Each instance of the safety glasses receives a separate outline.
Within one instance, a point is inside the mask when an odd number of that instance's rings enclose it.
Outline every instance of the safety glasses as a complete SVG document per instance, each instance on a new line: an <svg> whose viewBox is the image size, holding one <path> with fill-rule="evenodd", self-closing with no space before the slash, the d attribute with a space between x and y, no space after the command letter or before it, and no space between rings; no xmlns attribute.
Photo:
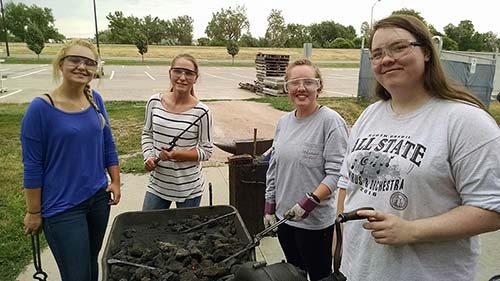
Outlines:
<svg viewBox="0 0 500 281"><path fill-rule="evenodd" d="M294 92L298 90L301 85L308 91L315 91L319 89L321 85L320 80L321 79L315 78L300 78L291 80L285 82L284 87L285 92Z"/></svg>
<svg viewBox="0 0 500 281"><path fill-rule="evenodd" d="M175 78L180 78L183 74L187 80L193 80L197 77L197 73L196 72L189 69L177 67L174 67L170 68L170 74Z"/></svg>
<svg viewBox="0 0 500 281"><path fill-rule="evenodd" d="M371 50L370 55L371 64L376 65L380 64L385 56L386 54L390 57L395 60L399 59L407 55L417 46L423 46L420 42L408 40L399 40L401 41L396 41L389 44L383 47Z"/></svg>

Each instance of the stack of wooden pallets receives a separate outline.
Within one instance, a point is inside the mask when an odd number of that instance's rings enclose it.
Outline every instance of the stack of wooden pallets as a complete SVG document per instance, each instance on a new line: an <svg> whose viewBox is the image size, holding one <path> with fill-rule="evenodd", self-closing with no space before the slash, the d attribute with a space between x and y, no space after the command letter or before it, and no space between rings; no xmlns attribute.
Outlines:
<svg viewBox="0 0 500 281"><path fill-rule="evenodd" d="M256 92L267 95L271 95L276 96L284 94L283 88L285 72L288 65L289 59L289 55L268 54L258 53L256 56L256 73L257 80L255 81L256 87Z"/></svg>

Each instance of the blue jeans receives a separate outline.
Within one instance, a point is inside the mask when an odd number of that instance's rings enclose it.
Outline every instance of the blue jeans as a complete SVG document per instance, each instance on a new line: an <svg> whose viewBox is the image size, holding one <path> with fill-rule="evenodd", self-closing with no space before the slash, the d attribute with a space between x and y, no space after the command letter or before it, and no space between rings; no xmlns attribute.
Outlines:
<svg viewBox="0 0 500 281"><path fill-rule="evenodd" d="M152 210L165 209L169 209L172 202L172 201L167 200L163 199L152 193L148 192L146 192L143 204L143 210ZM201 196L196 197L191 199L187 199L183 202L176 202L176 207L178 208L195 207L199 207L201 202Z"/></svg>
<svg viewBox="0 0 500 281"><path fill-rule="evenodd" d="M110 198L110 194L103 189L93 196L80 204L61 213L48 218L43 219L43 228L46 239L57 263L62 281L97 281L99 272L98 263L98 255L101 248L109 217L110 209L108 202Z"/></svg>

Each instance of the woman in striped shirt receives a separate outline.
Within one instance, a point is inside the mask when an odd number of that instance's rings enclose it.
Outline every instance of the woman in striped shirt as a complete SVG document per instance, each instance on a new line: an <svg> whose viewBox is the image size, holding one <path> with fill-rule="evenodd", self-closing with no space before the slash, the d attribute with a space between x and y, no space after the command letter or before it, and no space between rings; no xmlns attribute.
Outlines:
<svg viewBox="0 0 500 281"><path fill-rule="evenodd" d="M171 87L169 93L157 93L150 98L146 106L146 114L141 143L144 157L144 166L151 174L143 205L143 210L168 209L172 201L176 201L176 207L199 207L204 184L201 162L208 160L211 156L213 148L212 135L212 115L208 106L198 100L193 89L199 75L197 61L189 54L180 54L173 59L169 72Z"/></svg>

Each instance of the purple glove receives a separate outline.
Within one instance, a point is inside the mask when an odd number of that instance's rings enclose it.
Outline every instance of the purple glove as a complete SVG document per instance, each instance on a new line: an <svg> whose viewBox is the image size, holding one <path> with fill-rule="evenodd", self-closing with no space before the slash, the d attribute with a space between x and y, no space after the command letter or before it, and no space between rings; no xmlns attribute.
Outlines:
<svg viewBox="0 0 500 281"><path fill-rule="evenodd" d="M286 218L293 221L299 221L303 219L308 217L309 213L313 211L315 207L319 205L320 203L317 197L312 194L313 193L308 193L296 204L284 214L285 218Z"/></svg>

